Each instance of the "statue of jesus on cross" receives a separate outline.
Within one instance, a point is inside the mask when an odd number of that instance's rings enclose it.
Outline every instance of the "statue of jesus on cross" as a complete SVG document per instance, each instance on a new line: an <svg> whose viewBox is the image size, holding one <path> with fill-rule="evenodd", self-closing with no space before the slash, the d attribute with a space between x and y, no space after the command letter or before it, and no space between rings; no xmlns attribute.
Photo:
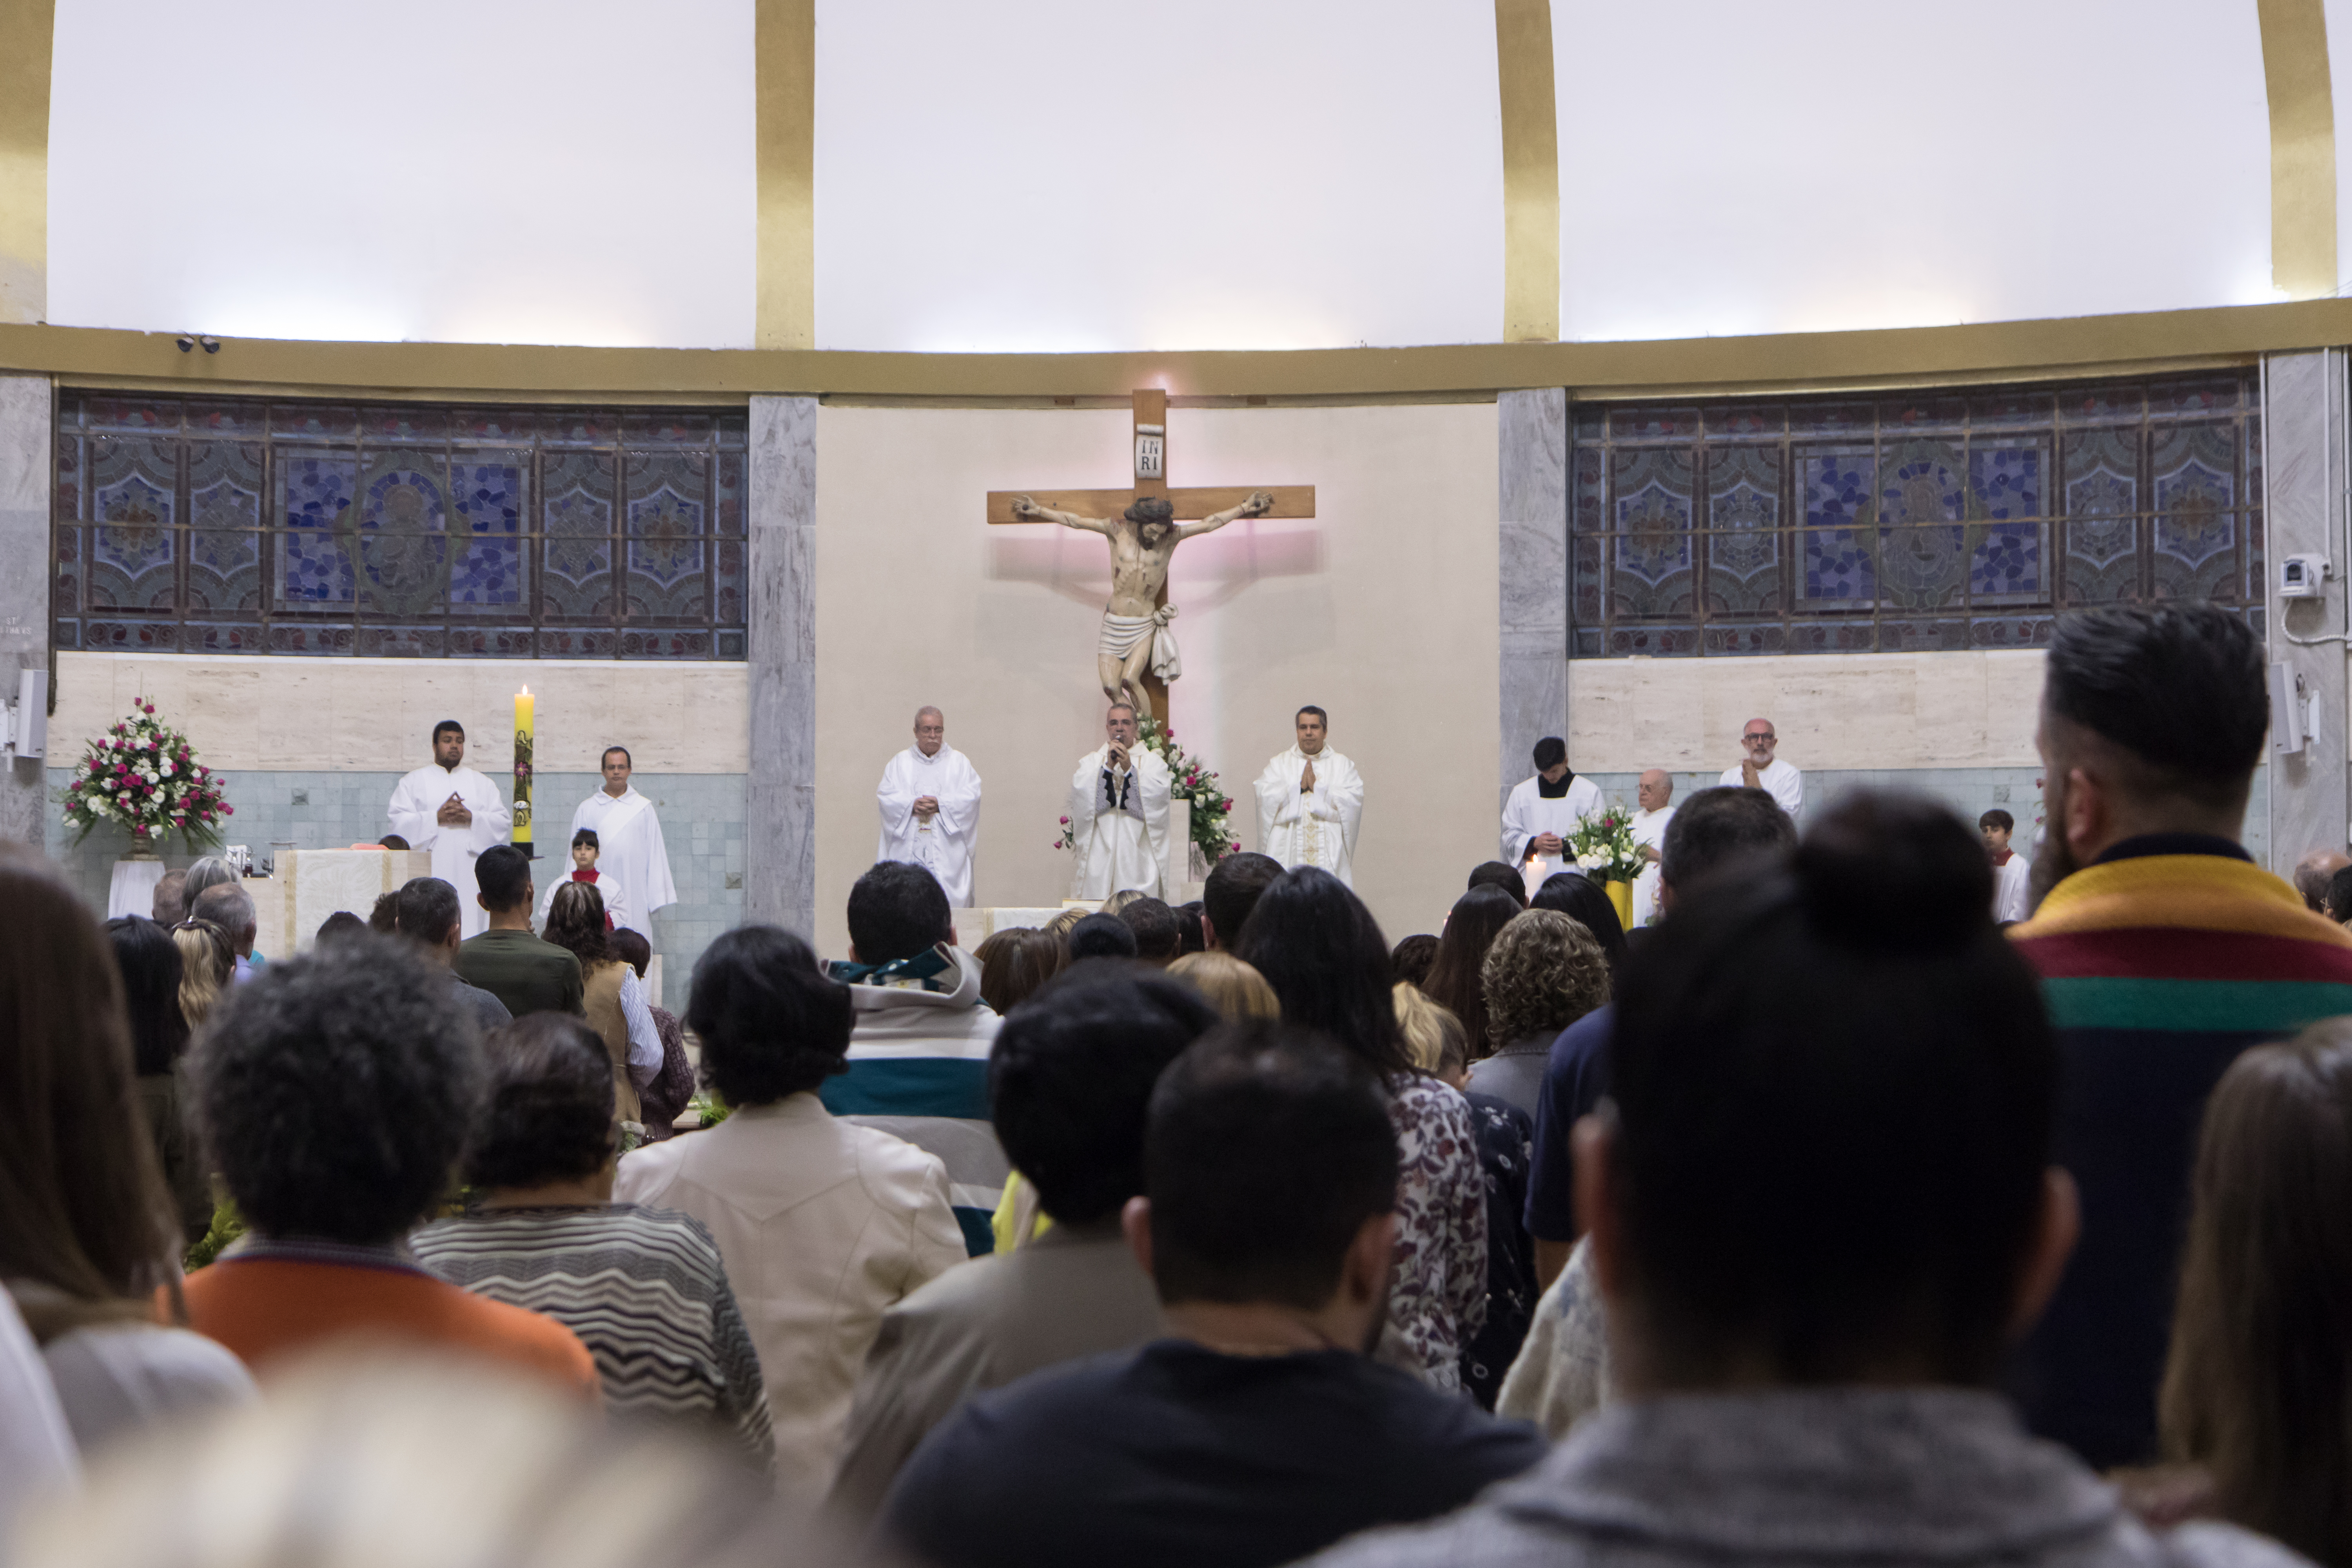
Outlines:
<svg viewBox="0 0 2352 1568"><path fill-rule="evenodd" d="M1185 539L1215 531L1238 518L1262 517L1275 507L1275 496L1257 489L1241 502L1191 523L1176 523L1172 503L1160 494L1139 497L1117 518L1094 518L1042 506L1025 493L1013 499L1012 514L1019 521L1049 522L1104 535L1109 542L1113 574L1112 595L1106 609L1098 643L1097 671L1103 690L1111 700L1132 702L1143 717L1155 716L1144 679L1147 669L1163 684L1181 675L1181 663L1170 624L1178 607L1162 602L1173 550Z"/></svg>

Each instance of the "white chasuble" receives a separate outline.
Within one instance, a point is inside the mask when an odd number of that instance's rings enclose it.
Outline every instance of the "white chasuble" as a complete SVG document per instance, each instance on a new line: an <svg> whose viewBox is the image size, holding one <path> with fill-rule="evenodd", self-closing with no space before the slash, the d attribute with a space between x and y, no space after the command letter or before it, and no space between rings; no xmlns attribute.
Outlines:
<svg viewBox="0 0 2352 1568"><path fill-rule="evenodd" d="M1130 889L1159 896L1161 886L1160 867L1167 834L1172 775L1161 756L1139 743L1131 752L1129 770L1115 773L1107 767L1108 744L1081 759L1072 778L1069 813L1077 854L1071 897L1097 901Z"/></svg>
<svg viewBox="0 0 2352 1568"><path fill-rule="evenodd" d="M394 788L388 807L390 832L405 839L413 848L431 853L433 877L448 883L458 892L462 935L469 938L488 929L488 913L480 907L474 862L483 850L508 839L511 812L488 777L464 764L446 770L436 763L409 772ZM472 815L471 825L444 826L436 820L440 808L454 792Z"/></svg>
<svg viewBox="0 0 2352 1568"><path fill-rule="evenodd" d="M1357 839L1363 795L1361 776L1349 758L1328 748L1311 759L1296 745L1270 760L1255 785L1261 850L1288 869L1302 865L1318 866L1352 888L1352 858ZM1311 791L1299 788L1310 760L1316 775Z"/></svg>
<svg viewBox="0 0 2352 1568"><path fill-rule="evenodd" d="M936 755L925 756L919 747L908 747L887 763L877 792L881 828L876 860L912 862L929 869L945 892L950 909L971 909L973 859L982 791L982 780L966 757L944 744ZM924 795L936 799L939 811L927 822L915 817L914 802Z"/></svg>
<svg viewBox="0 0 2352 1568"><path fill-rule="evenodd" d="M1662 877L1659 863L1653 861L1646 865L1633 883L1632 896L1632 916L1634 928L1647 925L1657 908L1657 890ZM1662 850L1663 837L1677 808L1671 805L1654 811L1636 810L1628 826L1637 846Z"/></svg>
<svg viewBox="0 0 2352 1568"><path fill-rule="evenodd" d="M656 910L678 901L659 821L653 803L632 784L617 798L600 790L591 795L573 813L571 832L587 828L599 835L598 868L616 879L625 893L633 929L652 939L651 917ZM568 854L569 836L562 847L549 846L551 853Z"/></svg>
<svg viewBox="0 0 2352 1568"><path fill-rule="evenodd" d="M1544 857L1531 863L1528 858L1528 844L1540 834L1550 833L1566 841L1580 821L1601 812L1604 803L1598 786L1589 779L1570 773L1562 795L1544 797L1540 775L1529 776L1512 788L1502 815L1501 860L1524 870L1530 889L1539 888L1543 879L1562 869L1573 869L1572 858Z"/></svg>

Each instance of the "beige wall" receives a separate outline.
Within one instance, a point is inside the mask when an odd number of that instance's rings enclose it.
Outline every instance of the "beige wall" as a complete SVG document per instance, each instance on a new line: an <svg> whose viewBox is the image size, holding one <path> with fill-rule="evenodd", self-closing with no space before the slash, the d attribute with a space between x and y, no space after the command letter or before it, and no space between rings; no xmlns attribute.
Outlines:
<svg viewBox="0 0 2352 1568"><path fill-rule="evenodd" d="M1806 770L2032 766L2038 760L2032 740L2043 672L2041 651L2018 651L1574 661L1570 664L1570 756L1580 773L1729 767L1740 760L1737 738L1749 718L1769 717L1780 739L1779 755Z"/></svg>
<svg viewBox="0 0 2352 1568"><path fill-rule="evenodd" d="M527 684L536 698L536 766L541 773L594 771L605 744L627 744L638 770L663 773L741 773L747 769L747 667L730 663L672 665L642 662L367 659L62 652L58 656L57 702L48 742L51 765L66 765L143 694L186 731L203 761L214 769L405 771L430 762L430 728L445 717L466 726L470 765L495 776L512 770L512 696Z"/></svg>
<svg viewBox="0 0 2352 1568"><path fill-rule="evenodd" d="M1319 515L1312 521L1241 523L1180 547L1171 592L1185 669L1173 695L1177 736L1223 775L1244 847L1257 844L1249 785L1268 757L1289 743L1292 711L1309 701L1331 710L1334 745L1359 762L1369 786L1356 883L1392 938L1436 927L1470 867L1491 853L1497 716L1496 422L1491 404L1303 409L1176 409L1170 417L1170 476L1175 485L1315 484ZM1070 857L1052 847L1075 760L1101 740L1093 652L1109 578L1104 541L1055 528L986 526L982 499L989 489L1117 486L1130 468L1129 416L1125 411L885 409L828 405L819 413L817 540L817 912L820 943L829 954L845 951L843 903L876 848L875 783L924 702L946 710L950 742L972 758L987 784L974 896L981 904L1050 904L1067 891Z"/></svg>

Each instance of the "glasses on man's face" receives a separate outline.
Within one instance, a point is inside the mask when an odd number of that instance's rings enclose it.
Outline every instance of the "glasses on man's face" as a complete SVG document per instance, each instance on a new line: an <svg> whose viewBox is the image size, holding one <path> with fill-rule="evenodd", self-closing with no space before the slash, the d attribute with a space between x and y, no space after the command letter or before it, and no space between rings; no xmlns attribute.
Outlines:
<svg viewBox="0 0 2352 1568"><path fill-rule="evenodd" d="M1768 742L1775 741L1777 737L1769 732L1748 732L1742 737L1744 741L1749 742Z"/></svg>

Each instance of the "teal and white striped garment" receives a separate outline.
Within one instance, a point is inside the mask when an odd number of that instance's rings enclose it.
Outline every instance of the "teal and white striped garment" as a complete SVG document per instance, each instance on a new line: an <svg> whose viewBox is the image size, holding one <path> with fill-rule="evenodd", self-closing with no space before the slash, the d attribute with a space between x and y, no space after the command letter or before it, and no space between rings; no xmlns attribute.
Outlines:
<svg viewBox="0 0 2352 1568"><path fill-rule="evenodd" d="M491 1209L428 1225L410 1238L415 1258L433 1273L471 1292L551 1317L572 1330L589 1350L598 1369L608 1412L714 1424L734 1438L763 1474L773 1471L773 1441L759 1360L714 1243L701 1222L683 1214L623 1203L607 1205Z"/></svg>

